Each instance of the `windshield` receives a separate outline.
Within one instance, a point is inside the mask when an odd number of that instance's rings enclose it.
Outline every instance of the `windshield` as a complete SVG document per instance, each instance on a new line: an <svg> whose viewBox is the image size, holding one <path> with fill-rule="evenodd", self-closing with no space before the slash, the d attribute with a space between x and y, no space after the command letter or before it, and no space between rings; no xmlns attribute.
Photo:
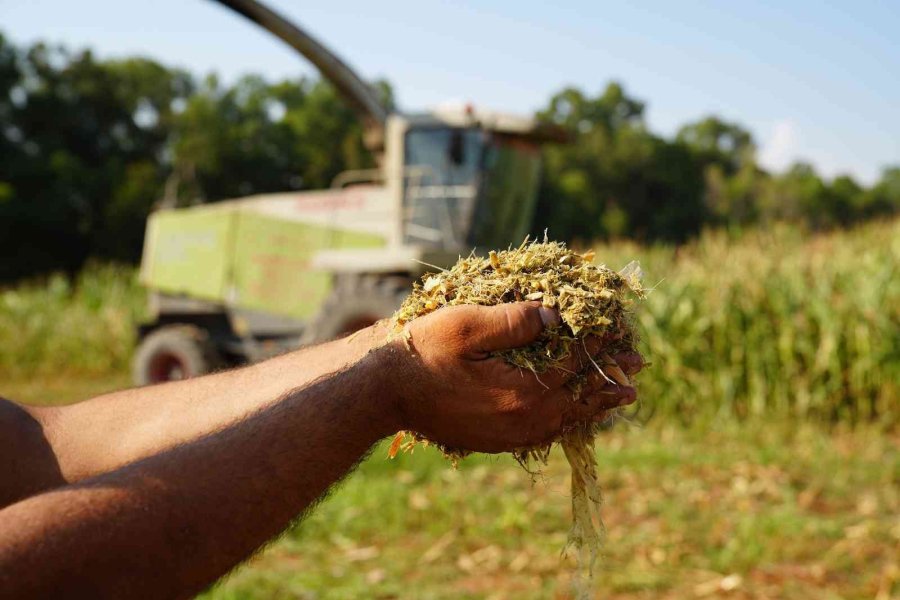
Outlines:
<svg viewBox="0 0 900 600"><path fill-rule="evenodd" d="M526 233L533 213L539 170L539 148L523 139L475 129L440 128L412 129L406 134L404 182L405 242L430 245L453 250L479 246L501 247L520 240Z"/></svg>
<svg viewBox="0 0 900 600"><path fill-rule="evenodd" d="M484 143L484 132L472 129L429 128L411 130L406 135L404 181L405 237L407 242L414 242L451 247L462 246L470 222L478 187L480 166Z"/></svg>

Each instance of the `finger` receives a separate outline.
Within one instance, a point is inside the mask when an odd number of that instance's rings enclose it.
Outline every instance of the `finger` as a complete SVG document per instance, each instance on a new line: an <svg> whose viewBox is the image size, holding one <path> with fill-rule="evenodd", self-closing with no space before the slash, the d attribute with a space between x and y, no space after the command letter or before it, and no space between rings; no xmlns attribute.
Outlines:
<svg viewBox="0 0 900 600"><path fill-rule="evenodd" d="M541 380L548 388L556 388L565 384L574 377L587 371L596 369L596 363L591 357L597 354L604 345L604 340L595 336L590 336L572 344L571 353L558 367L551 368L547 372L540 375Z"/></svg>
<svg viewBox="0 0 900 600"><path fill-rule="evenodd" d="M558 312L554 309L544 307L538 302L504 304L493 306L472 306L458 307L456 314L459 322L455 324L460 336L465 338L464 347L469 353L484 355L493 352L522 347L534 341L547 326L557 326L561 322Z"/></svg>
<svg viewBox="0 0 900 600"><path fill-rule="evenodd" d="M622 352L612 356L612 358L624 372L626 374L630 376L636 374L643 368L644 364L641 355L635 352Z"/></svg>
<svg viewBox="0 0 900 600"><path fill-rule="evenodd" d="M636 390L631 387L612 384L608 384L604 387L586 392L576 401L575 418L579 421L590 420L611 410L632 404L636 401Z"/></svg>
<svg viewBox="0 0 900 600"><path fill-rule="evenodd" d="M587 405L595 412L629 405L635 402L637 397L636 388L614 384L610 384L600 390L588 393L583 397Z"/></svg>
<svg viewBox="0 0 900 600"><path fill-rule="evenodd" d="M608 397L623 394L623 390L634 389L630 382L618 381L616 377L611 377L611 369L607 365L604 371L595 369L590 372L586 373L581 389L582 395L586 397L597 395Z"/></svg>
<svg viewBox="0 0 900 600"><path fill-rule="evenodd" d="M633 352L623 352L610 357L600 351L608 342L608 337L590 336L573 344L571 354L558 366L550 369L543 373L533 375L544 388L555 389L565 384L578 375L591 375L594 387L601 387L611 382L626 385L630 382L617 371L617 367L625 374L632 375L638 372L643 365L642 356Z"/></svg>

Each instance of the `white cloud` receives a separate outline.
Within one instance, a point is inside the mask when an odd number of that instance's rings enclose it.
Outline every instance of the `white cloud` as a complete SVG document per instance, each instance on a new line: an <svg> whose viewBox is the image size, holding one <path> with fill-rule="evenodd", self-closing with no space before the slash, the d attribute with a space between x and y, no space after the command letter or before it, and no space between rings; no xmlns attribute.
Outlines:
<svg viewBox="0 0 900 600"><path fill-rule="evenodd" d="M864 185L872 185L878 180L880 171L879 166L851 153L836 153L831 151L840 140L827 135L823 139L822 132L813 131L811 136L801 137L797 123L790 119L783 119L774 123L762 143L758 156L759 164L771 172L782 173L797 161L806 162L813 165L821 177L830 179L840 175L848 174Z"/></svg>
<svg viewBox="0 0 900 600"><path fill-rule="evenodd" d="M759 155L759 162L766 169L778 172L782 171L792 164L797 158L799 147L799 138L796 125L789 118L776 122L766 140L763 141Z"/></svg>

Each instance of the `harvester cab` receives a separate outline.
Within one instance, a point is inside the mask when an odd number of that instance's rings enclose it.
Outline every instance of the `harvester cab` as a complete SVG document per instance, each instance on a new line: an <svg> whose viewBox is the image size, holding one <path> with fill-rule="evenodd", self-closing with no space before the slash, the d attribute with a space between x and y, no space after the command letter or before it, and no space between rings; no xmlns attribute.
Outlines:
<svg viewBox="0 0 900 600"><path fill-rule="evenodd" d="M430 268L449 266L474 248L494 248L520 242L528 232L536 201L542 142L566 140L565 131L526 118L467 107L437 110L426 114L400 114L387 111L374 91L343 62L304 31L254 0L217 0L278 36L310 60L357 111L366 127L365 142L376 157L377 169L341 172L328 190L265 194L192 207L157 210L148 219L140 278L149 291L151 320L140 327L133 377L140 385L199 375L227 365L259 360L297 346L348 334L392 314L408 291L411 281Z"/></svg>

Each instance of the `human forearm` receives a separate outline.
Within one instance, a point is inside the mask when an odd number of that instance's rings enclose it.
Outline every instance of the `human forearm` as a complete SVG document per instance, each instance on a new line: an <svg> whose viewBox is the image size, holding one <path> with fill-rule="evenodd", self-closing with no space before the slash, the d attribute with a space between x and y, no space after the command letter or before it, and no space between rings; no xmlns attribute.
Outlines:
<svg viewBox="0 0 900 600"><path fill-rule="evenodd" d="M233 567L281 529L347 471L377 439L399 429L415 431L445 446L495 453L548 442L570 423L634 400L633 389L623 390L603 380L592 369L590 345L569 357L565 366L533 378L493 355L496 351L528 345L554 320L538 302L491 307L455 306L412 322L405 340L372 351L351 366L284 395L279 391L296 382L290 355L264 365L180 385L160 388L158 398L165 410L153 409L150 431L133 430L122 420L143 418L133 401L142 395L118 396L105 407L100 400L78 419L39 420L21 410L0 411L0 431L22 432L25 441L48 442L34 430L49 430L53 446L33 448L31 454L58 452L67 477L123 459L121 454L104 463L91 438L78 451L78 437L103 435L110 429L120 445L132 436L141 441L132 455L150 452L150 456L110 472L19 501L0 511L0 590L13 597L81 596L174 597L191 595ZM329 346L329 353L319 355L317 369L353 361L354 354ZM587 368L578 398L566 383ZM167 439L168 449L154 452L141 445ZM80 465L67 462L81 453L94 461ZM81 430L61 435L62 424ZM28 472L19 465L3 474ZM175 419L190 426L170 429ZM173 389L178 402L165 400Z"/></svg>
<svg viewBox="0 0 900 600"><path fill-rule="evenodd" d="M47 489L54 486L74 482L103 473L209 434L269 405L289 391L306 385L320 377L357 361L384 339L384 327L377 326L361 331L355 336L306 348L245 368L162 385L118 391L70 406L28 410L43 426L42 432L57 464L55 481L30 482L29 489ZM31 469L36 473L47 471Z"/></svg>
<svg viewBox="0 0 900 600"><path fill-rule="evenodd" d="M214 434L99 477L24 500L0 512L0 587L13 596L45 597L64 590L68 595L169 597L188 596L208 585L286 526L359 460L375 441L401 427L388 394L382 388L385 352L376 352L350 368L291 393L266 408ZM50 573L42 569L43 564L55 566Z"/></svg>

